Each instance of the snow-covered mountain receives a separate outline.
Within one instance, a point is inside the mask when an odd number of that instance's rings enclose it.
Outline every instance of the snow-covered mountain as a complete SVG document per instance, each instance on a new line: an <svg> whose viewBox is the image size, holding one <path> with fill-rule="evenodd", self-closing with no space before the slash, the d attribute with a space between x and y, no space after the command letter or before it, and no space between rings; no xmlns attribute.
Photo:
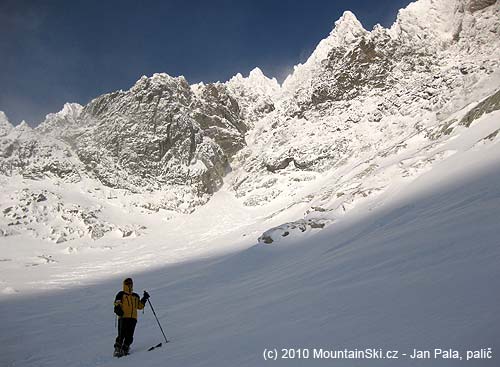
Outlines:
<svg viewBox="0 0 500 367"><path fill-rule="evenodd" d="M176 365L262 366L262 350L271 347L392 347L404 351L413 347L499 348L498 292L491 290L500 275L499 254L500 178L500 0L418 0L399 12L393 27L367 29L347 10L304 63L297 66L281 85L255 68L245 77L239 73L227 82L189 84L185 78L159 74L139 79L131 88L99 96L84 106L71 102L33 128L24 123L14 127L0 111L0 312L9 316L0 339L0 364L33 366ZM160 319L169 321L167 332L174 340L165 353L133 356L113 362L110 353L115 330L101 321L110 315L109 291L130 274L151 291ZM156 321L144 314L136 334L135 353L155 342ZM470 366L497 365L497 360L468 361ZM455 366L455 360L434 360L432 365ZM419 361L406 360L398 365L417 366ZM350 360L341 365L359 365L359 360ZM386 359L369 364L387 366ZM326 359L317 365L332 365Z"/></svg>
<svg viewBox="0 0 500 367"><path fill-rule="evenodd" d="M349 10L337 20L331 33L321 41L306 62L297 66L281 86L256 68L245 78L240 73L227 82L189 85L185 78L159 74L142 78L127 91L118 91L98 97L85 106L67 103L59 113L51 114L34 130L24 123L14 128L3 113L0 117L0 171L5 178L73 182L91 182L93 186L116 190L132 198L130 205L155 211L163 209L187 213L204 204L226 182L230 191L246 206L264 206L279 198L286 203L280 210L306 201L312 208L298 220L325 217L324 211L333 211L326 222L333 221L359 199L384 192L396 178L412 179L433 164L454 154L440 148L445 142L455 138L479 115L470 111L482 110L481 103L488 105L488 113L498 108L500 49L499 7L496 1L456 0L421 0L401 10L394 25L388 30L378 25L368 32ZM4 218L3 225L24 226L22 222L15 225ZM418 156L427 156L422 163Z"/></svg>

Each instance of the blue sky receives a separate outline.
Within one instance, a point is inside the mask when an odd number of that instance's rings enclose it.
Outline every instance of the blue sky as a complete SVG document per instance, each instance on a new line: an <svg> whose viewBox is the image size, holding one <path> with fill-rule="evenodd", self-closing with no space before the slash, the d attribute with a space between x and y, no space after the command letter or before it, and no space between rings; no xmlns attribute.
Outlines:
<svg viewBox="0 0 500 367"><path fill-rule="evenodd" d="M184 75L190 83L201 81L225 81L238 72L245 74L258 65L265 74L283 80L295 64L306 59L320 40L328 35L334 23L346 9L354 12L365 28L371 29L376 22L389 27L395 19L398 9L408 5L409 0L310 0L306 1L282 0L231 1L225 0L195 1L168 0L162 1L77 1L41 1L1 0L0 6L0 107L15 125L23 119L34 126L39 123L47 113L59 111L66 101L84 104L98 95L119 89L128 89L141 75L150 75L155 72L165 72L173 76Z"/></svg>

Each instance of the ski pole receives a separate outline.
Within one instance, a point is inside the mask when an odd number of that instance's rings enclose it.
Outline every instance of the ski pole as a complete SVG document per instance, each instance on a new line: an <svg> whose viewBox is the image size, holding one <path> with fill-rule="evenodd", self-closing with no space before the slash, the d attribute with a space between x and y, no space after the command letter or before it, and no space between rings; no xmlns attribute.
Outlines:
<svg viewBox="0 0 500 367"><path fill-rule="evenodd" d="M161 325L156 314L152 304L149 298L148 301L148 302L151 308L155 318L162 333L165 339L165 342L168 343L168 341L163 330Z"/></svg>

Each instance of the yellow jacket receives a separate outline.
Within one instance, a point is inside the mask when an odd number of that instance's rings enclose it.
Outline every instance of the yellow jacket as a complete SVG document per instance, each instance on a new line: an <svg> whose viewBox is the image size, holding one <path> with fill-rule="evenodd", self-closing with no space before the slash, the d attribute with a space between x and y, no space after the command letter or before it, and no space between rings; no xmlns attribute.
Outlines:
<svg viewBox="0 0 500 367"><path fill-rule="evenodd" d="M114 304L115 308L115 312L119 315L120 318L130 318L137 319L137 310L142 310L145 306L146 300L141 300L138 294L132 292L132 286L127 285L123 283L123 291L121 291L116 295ZM119 312L120 308L122 312Z"/></svg>

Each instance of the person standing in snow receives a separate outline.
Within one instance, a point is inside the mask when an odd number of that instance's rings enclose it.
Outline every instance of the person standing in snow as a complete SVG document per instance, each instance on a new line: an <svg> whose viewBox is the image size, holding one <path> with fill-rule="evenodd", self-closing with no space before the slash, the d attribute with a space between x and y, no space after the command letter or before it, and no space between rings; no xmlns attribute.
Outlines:
<svg viewBox="0 0 500 367"><path fill-rule="evenodd" d="M141 300L139 295L133 292L133 282L131 278L128 278L123 281L123 290L116 295L114 303L114 311L118 316L118 335L115 341L114 348L114 357L120 357L129 354L129 348L133 341L133 337L137 320L137 310L141 310L145 308L146 303L149 298L149 294L145 291Z"/></svg>

